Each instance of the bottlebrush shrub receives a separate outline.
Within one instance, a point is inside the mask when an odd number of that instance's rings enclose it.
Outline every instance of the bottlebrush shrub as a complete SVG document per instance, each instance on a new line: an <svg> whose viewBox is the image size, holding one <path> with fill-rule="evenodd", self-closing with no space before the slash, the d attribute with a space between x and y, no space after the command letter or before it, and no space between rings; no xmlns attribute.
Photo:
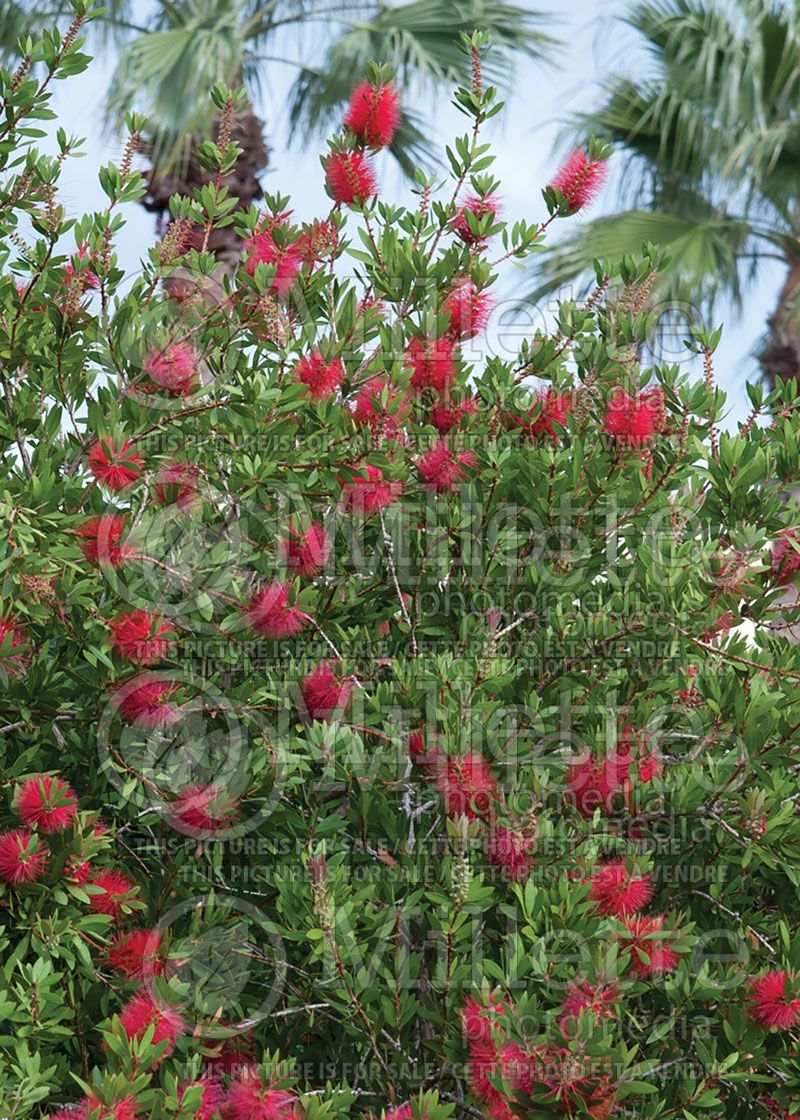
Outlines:
<svg viewBox="0 0 800 1120"><path fill-rule="evenodd" d="M99 172L109 204L86 218L72 214L58 182L78 143L59 130L54 154L36 148L52 79L82 70L80 6L70 31L29 45L17 72L0 71L3 263L0 285L0 436L5 469L0 540L0 741L4 765L1 840L0 1116L265 1120L371 1117L749 1117L800 1113L800 999L798 753L800 658L796 649L799 413L795 385L750 390L754 413L733 435L718 430L725 397L714 384L715 333L692 325L682 361L651 364L657 251L597 266L597 286L585 303L563 302L551 330L532 333L513 355L492 352L485 334L500 264L542 252L544 229L590 200L608 151L594 142L554 178L528 216L508 212L483 131L500 106L481 80L482 36L465 43L473 80L455 95L472 126L448 151L451 185L417 176L417 203L408 210L381 197L382 158L403 96L385 70L368 70L330 152L368 170L372 187L303 224L282 195L243 214L225 188L238 151L226 138L242 95L215 88L221 140L199 147L210 185L172 204L170 225L128 277L114 252L126 210L145 189L132 164L143 122L134 116L125 158ZM232 272L204 248L218 225L240 231L242 263Z"/></svg>

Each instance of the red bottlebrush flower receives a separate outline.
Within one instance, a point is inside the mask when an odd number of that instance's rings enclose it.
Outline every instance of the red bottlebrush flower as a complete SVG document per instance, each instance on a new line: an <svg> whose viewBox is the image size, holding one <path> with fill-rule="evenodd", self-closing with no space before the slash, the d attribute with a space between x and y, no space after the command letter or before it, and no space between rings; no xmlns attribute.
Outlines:
<svg viewBox="0 0 800 1120"><path fill-rule="evenodd" d="M474 338L485 329L491 313L492 303L488 293L478 289L469 277L465 277L455 283L443 302L442 311L450 317L446 335L454 340Z"/></svg>
<svg viewBox="0 0 800 1120"><path fill-rule="evenodd" d="M461 205L452 224L452 231L467 244L479 244L485 239L475 232L469 227L468 214L478 221L490 215L493 219L497 217L501 209L499 201L496 196L492 195L481 197L473 195L465 199Z"/></svg>
<svg viewBox="0 0 800 1120"><path fill-rule="evenodd" d="M92 1115L93 1120L136 1120L142 1110L135 1096L127 1095L112 1103L102 1104L93 1093L89 1093L84 1102L84 1116Z"/></svg>
<svg viewBox="0 0 800 1120"><path fill-rule="evenodd" d="M88 561L95 564L119 567L125 562L134 559L138 556L138 549L127 540L122 540L127 522L127 516L122 514L105 514L88 518L82 525L75 530L75 535L80 538L79 547Z"/></svg>
<svg viewBox="0 0 800 1120"><path fill-rule="evenodd" d="M274 234L276 229L281 227L286 215L268 218L265 224L244 241L245 261L245 270L250 276L254 275L259 263L274 266L276 270L271 286L280 297L286 296L293 286L301 269L303 254L303 248L298 242L281 239L281 244L277 243Z"/></svg>
<svg viewBox="0 0 800 1120"><path fill-rule="evenodd" d="M316 220L304 228L297 243L301 257L306 262L313 265L323 259L332 255L338 247L339 241L339 236L337 228L332 222L325 220Z"/></svg>
<svg viewBox="0 0 800 1120"><path fill-rule="evenodd" d="M471 996L467 997L462 1012L462 1017L465 1039L470 1050L477 1044L482 1045L487 1045L491 1043L493 1029L503 1029L503 1024L497 1022L498 1018L503 1019L508 1009L504 1001L493 994L487 1003L483 998L479 999Z"/></svg>
<svg viewBox="0 0 800 1120"><path fill-rule="evenodd" d="M646 785L663 770L663 761L653 752L645 749L643 744L635 747L632 728L627 727L622 729L616 748L606 757L598 758L588 752L568 769L566 781L571 797L578 811L588 820L599 807L601 813L610 814L616 806L631 800L635 780ZM635 770L630 769L635 762Z"/></svg>
<svg viewBox="0 0 800 1120"><path fill-rule="evenodd" d="M48 834L62 831L70 827L77 814L77 797L70 785L60 778L42 774L32 777L23 783L17 793L15 800L16 811L22 823Z"/></svg>
<svg viewBox="0 0 800 1120"><path fill-rule="evenodd" d="M496 824L490 831L487 849L487 857L490 863L502 870L510 882L522 882L529 878L532 866L531 852L534 846L534 837L524 830L518 829L510 829Z"/></svg>
<svg viewBox="0 0 800 1120"><path fill-rule="evenodd" d="M108 952L108 959L110 967L127 979L147 979L164 974L165 964L160 955L162 947L161 932L157 929L137 929L128 933L118 934Z"/></svg>
<svg viewBox="0 0 800 1120"><path fill-rule="evenodd" d="M194 785L184 789L168 807L167 813L170 823L181 831L189 835L198 837L218 832L232 827L237 823L239 816L239 801L235 796L220 788L212 785Z"/></svg>
<svg viewBox="0 0 800 1120"><path fill-rule="evenodd" d="M446 766L446 761L437 747L427 747L422 729L418 729L409 734L407 743L409 755L414 763L419 767L422 772L431 777L435 777L441 767Z"/></svg>
<svg viewBox="0 0 800 1120"><path fill-rule="evenodd" d="M88 882L92 869L91 861L75 855L69 855L65 861L64 870L64 876L68 882L74 885L81 886Z"/></svg>
<svg viewBox="0 0 800 1120"><path fill-rule="evenodd" d="M345 484L342 491L342 500L345 506L352 510L355 514L366 517L373 515L393 504L402 493L403 487L402 482L385 481L382 470L370 464L362 468L367 474L358 475L351 481Z"/></svg>
<svg viewBox="0 0 800 1120"><path fill-rule="evenodd" d="M619 386L612 393L603 423L605 431L623 446L635 448L645 446L663 430L665 419L664 399L662 389L656 388L631 396Z"/></svg>
<svg viewBox="0 0 800 1120"><path fill-rule="evenodd" d="M155 484L155 499L161 505L167 505L176 504L181 509L191 508L199 500L198 487L198 472L196 467L191 463L180 461L174 461L164 465L159 471Z"/></svg>
<svg viewBox="0 0 800 1120"><path fill-rule="evenodd" d="M552 389L538 393L536 404L530 410L526 419L519 417L511 417L512 422L528 429L530 436L534 438L546 435L555 438L556 434L554 424L564 427L572 410L572 400L569 394L557 395Z"/></svg>
<svg viewBox="0 0 800 1120"><path fill-rule="evenodd" d="M201 1093L200 1102L193 1110L192 1115L195 1120L210 1120L215 1114L220 1112L226 1100L225 1091L221 1083L212 1076L206 1075L197 1080L184 1085L180 1093L181 1105L187 1092L199 1089Z"/></svg>
<svg viewBox="0 0 800 1120"><path fill-rule="evenodd" d="M13 886L39 880L49 870L49 854L39 837L26 829L16 829L0 833L0 879Z"/></svg>
<svg viewBox="0 0 800 1120"><path fill-rule="evenodd" d="M30 660L27 654L29 647L28 635L25 628L9 619L0 617L0 667L9 679L18 677L24 673Z"/></svg>
<svg viewBox="0 0 800 1120"><path fill-rule="evenodd" d="M438 405L432 408L428 416L428 421L438 432L443 437L477 412L477 402L472 396L458 402L452 402L447 405Z"/></svg>
<svg viewBox="0 0 800 1120"><path fill-rule="evenodd" d="M358 85L353 92L348 110L343 123L362 142L376 149L384 148L390 144L400 122L399 94L393 82L376 86L365 82Z"/></svg>
<svg viewBox="0 0 800 1120"><path fill-rule="evenodd" d="M457 376L454 353L454 343L452 339L444 337L439 339L413 338L409 344L406 354L406 366L412 373L410 384L415 393L429 388L434 390L443 397Z"/></svg>
<svg viewBox="0 0 800 1120"><path fill-rule="evenodd" d="M227 1109L232 1120L287 1120L295 1105L295 1097L291 1092L271 1084L264 1084L255 1069L246 1067L230 1085L227 1097Z"/></svg>
<svg viewBox="0 0 800 1120"><path fill-rule="evenodd" d="M550 182L550 187L560 192L567 200L569 205L568 213L573 214L590 204L600 192L605 181L607 173L607 163L601 160L591 160L583 150L576 149L569 155Z"/></svg>
<svg viewBox="0 0 800 1120"><path fill-rule="evenodd" d="M493 1040L486 1042L476 1042L471 1045L467 1070L470 1089L474 1097L486 1106L494 1119L502 1120L507 1115L503 1110L508 1108L506 1101L493 1082L502 1074L502 1061ZM507 1120L511 1120L509 1111Z"/></svg>
<svg viewBox="0 0 800 1120"><path fill-rule="evenodd" d="M126 614L121 614L108 623L112 647L120 656L133 663L143 665L150 665L170 655L174 650L175 629L162 618L151 614L144 610L135 610Z"/></svg>
<svg viewBox="0 0 800 1120"><path fill-rule="evenodd" d="M451 451L444 442L440 442L418 459L417 464L418 473L428 488L440 493L454 489L456 485L467 477L466 468L474 468L478 461L474 453L466 451L462 452Z"/></svg>
<svg viewBox="0 0 800 1120"><path fill-rule="evenodd" d="M385 1113L383 1120L413 1120L413 1109L410 1102L406 1102Z"/></svg>
<svg viewBox="0 0 800 1120"><path fill-rule="evenodd" d="M486 816L498 798L498 789L494 778L484 759L478 753L472 752L464 756L447 758L437 769L437 785L444 800L447 814L451 816L465 815L471 819Z"/></svg>
<svg viewBox="0 0 800 1120"><path fill-rule="evenodd" d="M119 695L119 710L121 718L127 722L136 724L147 729L156 729L177 721L180 717L178 710L169 701L180 690L177 682L151 676L144 675L121 685L117 691Z"/></svg>
<svg viewBox="0 0 800 1120"><path fill-rule="evenodd" d="M710 642L735 626L737 622L736 616L731 611L727 611L718 617L711 627L702 634L701 639L703 641Z"/></svg>
<svg viewBox="0 0 800 1120"><path fill-rule="evenodd" d="M362 427L367 427L374 433L380 432L392 438L398 435L403 424L407 410L407 404L403 401L401 393L391 385L391 381L375 375L362 385L356 396L353 413L354 422Z"/></svg>
<svg viewBox="0 0 800 1120"><path fill-rule="evenodd" d="M166 391L170 396L179 397L188 395L197 389L199 384L197 355L191 346L184 342L178 342L161 349L155 349L148 352L143 360L143 370L150 382L155 386Z"/></svg>
<svg viewBox="0 0 800 1120"><path fill-rule="evenodd" d="M127 439L118 447L112 437L103 437L94 444L88 455L89 468L97 481L113 492L121 491L134 482L139 477L143 463L142 457L138 452L131 450L131 443Z"/></svg>
<svg viewBox="0 0 800 1120"><path fill-rule="evenodd" d="M673 971L677 966L679 958L677 953L667 940L656 935L662 934L665 920L663 914L652 917L637 915L624 920L630 937L624 939L623 947L631 949L630 969L639 977L646 978Z"/></svg>
<svg viewBox="0 0 800 1120"><path fill-rule="evenodd" d="M224 1039L214 1048L213 1052L203 1056L203 1062L209 1065L214 1075L224 1074L233 1075L237 1070L251 1066L255 1063L255 1051L251 1038L246 1035L233 1035ZM226 1025L219 1022L218 1026L222 1028Z"/></svg>
<svg viewBox="0 0 800 1120"><path fill-rule="evenodd" d="M797 1025L800 1020L800 1002L794 977L784 970L773 970L760 977L752 979L749 984L748 1005L749 1017L759 1026L765 1029L787 1030Z"/></svg>
<svg viewBox="0 0 800 1120"><path fill-rule="evenodd" d="M600 864L592 877L589 895L590 900L596 903L598 909L603 915L623 918L640 910L648 903L653 893L652 881L649 874L641 875L629 872L624 859Z"/></svg>
<svg viewBox="0 0 800 1120"><path fill-rule="evenodd" d="M295 379L308 387L308 395L315 400L321 400L330 397L340 388L345 375L345 370L342 362L338 358L326 361L318 350L300 358L294 369Z"/></svg>
<svg viewBox="0 0 800 1120"><path fill-rule="evenodd" d="M249 624L256 633L271 639L281 639L295 636L303 630L308 623L308 618L302 611L289 605L289 584L276 581L256 591L251 599L246 615Z"/></svg>
<svg viewBox="0 0 800 1120"><path fill-rule="evenodd" d="M336 203L344 205L362 204L377 193L377 183L373 167L365 153L359 150L332 152L324 161L327 187L331 196Z"/></svg>
<svg viewBox="0 0 800 1120"><path fill-rule="evenodd" d="M559 1028L566 1038L575 1033L580 1013L590 1011L596 1021L606 1018L613 1018L615 1014L614 1007L619 998L619 990L614 986L601 983L593 985L587 981L580 981L569 985L558 1021Z"/></svg>
<svg viewBox="0 0 800 1120"><path fill-rule="evenodd" d="M327 661L322 661L307 675L303 678L301 686L302 697L306 712L311 719L326 720L334 713L344 711L349 703L353 688L353 680L339 677Z"/></svg>
<svg viewBox="0 0 800 1120"><path fill-rule="evenodd" d="M141 1039L151 1026L153 1030L152 1045L157 1046L166 1042L166 1046L158 1061L163 1061L173 1050L177 1040L185 1031L185 1021L177 1010L146 991L141 991L136 994L124 1005L119 1014L121 1026L129 1040Z"/></svg>
<svg viewBox="0 0 800 1120"><path fill-rule="evenodd" d="M88 885L97 888L97 892L89 893L89 906L94 912L111 916L116 920L120 919L123 904L129 901L129 897L136 888L136 884L125 874L114 869L107 869L88 880Z"/></svg>
<svg viewBox="0 0 800 1120"><path fill-rule="evenodd" d="M800 569L800 535L796 529L789 529L780 534L773 547L771 555L771 568L774 577L779 584L793 584L795 576Z"/></svg>
<svg viewBox="0 0 800 1120"><path fill-rule="evenodd" d="M280 552L283 563L299 575L306 577L313 577L323 570L331 553L332 543L322 524L318 522L312 522L310 526L302 532L290 526L287 538L281 543Z"/></svg>

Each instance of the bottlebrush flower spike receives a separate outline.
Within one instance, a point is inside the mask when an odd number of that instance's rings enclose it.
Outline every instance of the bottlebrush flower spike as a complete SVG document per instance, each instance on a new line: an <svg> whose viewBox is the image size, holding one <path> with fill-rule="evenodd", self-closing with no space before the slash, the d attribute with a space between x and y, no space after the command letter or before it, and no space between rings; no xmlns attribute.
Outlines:
<svg viewBox="0 0 800 1120"><path fill-rule="evenodd" d="M226 1101L226 1094L223 1086L214 1076L207 1074L196 1081L190 1082L184 1085L180 1093L180 1099L182 1107L184 1098L189 1091L200 1090L201 1095L199 1104L193 1108L191 1115L194 1120L210 1120L216 1114L220 1113Z"/></svg>
<svg viewBox="0 0 800 1120"><path fill-rule="evenodd" d="M89 892L89 906L94 912L111 916L116 920L120 919L123 905L128 902L136 888L136 884L125 874L112 868L101 872L88 880L88 884L98 890Z"/></svg>
<svg viewBox="0 0 800 1120"><path fill-rule="evenodd" d="M460 401L437 405L432 408L428 416L428 421L442 437L454 429L463 425L465 421L476 414L478 405L476 399L472 397L468 397Z"/></svg>
<svg viewBox="0 0 800 1120"><path fill-rule="evenodd" d="M123 514L106 514L91 517L75 530L75 534L79 539L79 546L85 557L90 563L117 568L127 561L135 559L139 554L138 549L128 540L123 538L128 518Z"/></svg>
<svg viewBox="0 0 800 1120"><path fill-rule="evenodd" d="M89 469L99 483L113 492L119 492L137 480L141 472L143 461L141 455L132 449L130 441L126 440L120 444L116 443L112 437L102 437L91 448L88 457Z"/></svg>
<svg viewBox="0 0 800 1120"><path fill-rule="evenodd" d="M523 882L529 878L532 866L532 853L535 842L534 838L526 829L512 829L499 825L493 825L490 831L487 849L487 857L490 863L501 870L509 882Z"/></svg>
<svg viewBox="0 0 800 1120"><path fill-rule="evenodd" d="M495 195L477 196L472 194L463 201L452 224L452 230L461 240L470 245L482 243L485 239L481 235L474 232L469 223L468 215L479 222L490 214L493 220L499 215L501 208L499 200Z"/></svg>
<svg viewBox="0 0 800 1120"><path fill-rule="evenodd" d="M386 481L382 471L376 467L368 464L358 469L366 472L358 475L342 487L342 503L355 514L364 517L371 516L393 504L402 493L403 483L398 481Z"/></svg>
<svg viewBox="0 0 800 1120"><path fill-rule="evenodd" d="M255 1049L251 1038L246 1035L233 1035L222 1040L214 1049L211 1054L204 1055L202 1059L211 1069L214 1075L232 1075L245 1067L254 1065L256 1058ZM219 1022L218 1027L222 1028L227 1025Z"/></svg>
<svg viewBox="0 0 800 1120"><path fill-rule="evenodd" d="M13 886L34 882L43 877L49 869L49 854L41 838L26 829L15 829L0 833L0 879Z"/></svg>
<svg viewBox="0 0 800 1120"><path fill-rule="evenodd" d="M633 790L636 782L646 785L663 770L663 761L657 753L649 749L641 736L642 741L637 743L633 728L626 727L621 730L617 745L607 756L597 757L588 751L568 769L566 780L571 799L582 816L589 819L597 808L604 814L612 813L614 809L631 802Z"/></svg>
<svg viewBox="0 0 800 1120"><path fill-rule="evenodd" d="M70 827L77 814L77 797L69 784L59 777L43 774L32 777L24 782L18 789L15 800L15 808L21 822L26 826L33 827L46 834L61 832Z"/></svg>
<svg viewBox="0 0 800 1120"><path fill-rule="evenodd" d="M405 364L412 374L410 384L413 390L420 392L428 388L435 390L438 395L443 397L456 378L455 345L451 338L445 337L438 339L413 338L407 348Z"/></svg>
<svg viewBox="0 0 800 1120"><path fill-rule="evenodd" d="M417 729L409 733L407 744L410 757L423 773L433 777L437 774L439 768L446 765L446 761L436 746L427 747L424 734L422 729Z"/></svg>
<svg viewBox="0 0 800 1120"><path fill-rule="evenodd" d="M333 669L328 661L322 661L302 680L301 689L304 707L309 718L317 720L327 720L335 713L343 713L349 702L353 688L352 680L340 677Z"/></svg>
<svg viewBox="0 0 800 1120"><path fill-rule="evenodd" d="M121 614L108 623L112 646L115 652L134 664L151 665L169 656L174 653L176 630L162 618L143 610L135 610L128 613Z"/></svg>
<svg viewBox="0 0 800 1120"><path fill-rule="evenodd" d="M117 934L108 952L109 966L126 979L150 979L165 972L165 962L161 959L162 939L159 929L137 929L130 932Z"/></svg>
<svg viewBox="0 0 800 1120"><path fill-rule="evenodd" d="M666 938L656 936L663 933L665 920L663 915L651 917L637 915L624 920L629 936L623 939L623 948L631 949L630 968L634 974L644 979L676 970L679 959L678 954Z"/></svg>
<svg viewBox="0 0 800 1120"><path fill-rule="evenodd" d="M182 461L175 461L165 464L159 471L155 483L155 499L161 505L177 504L180 509L189 509L199 502L198 481L198 470L193 464Z"/></svg>
<svg viewBox="0 0 800 1120"><path fill-rule="evenodd" d="M377 193L377 182L372 164L364 152L359 150L338 150L330 153L324 160L327 187L330 195L337 204L344 205L363 204Z"/></svg>
<svg viewBox="0 0 800 1120"><path fill-rule="evenodd" d="M391 438L397 437L402 428L407 411L407 405L398 389L393 386L389 380L376 375L363 384L356 395L353 413L354 422L361 427L366 427L375 433L381 432Z"/></svg>
<svg viewBox="0 0 800 1120"><path fill-rule="evenodd" d="M270 286L279 297L285 297L293 287L301 268L304 250L302 245L297 241L281 236L280 245L275 238L276 229L284 227L287 214L267 217L264 224L244 241L243 247L245 254L245 272L253 277L259 264L275 266L275 274Z"/></svg>
<svg viewBox="0 0 800 1120"><path fill-rule="evenodd" d="M171 824L186 834L197 837L205 836L233 827L239 820L239 802L237 797L217 786L196 784L185 788L167 808L167 817Z"/></svg>
<svg viewBox="0 0 800 1120"><path fill-rule="evenodd" d="M556 437L555 424L566 428L567 420L572 411L573 402L570 394L557 394L552 390L539 392L535 405L524 415L509 414L508 420L512 425L526 429L531 439L546 435L552 438Z"/></svg>
<svg viewBox="0 0 800 1120"><path fill-rule="evenodd" d="M620 997L619 989L612 985L601 983L593 984L587 981L573 982L568 988L558 1021L559 1030L567 1037L571 1037L577 1029L579 1014L590 1011L596 1022L604 1018L612 1018L616 1015L615 1006Z"/></svg>
<svg viewBox="0 0 800 1120"><path fill-rule="evenodd" d="M462 1013L463 1031L469 1050L476 1044L486 1045L491 1043L494 1030L505 1030L505 1020L509 1009L504 1001L497 993L493 993L488 999L469 996L465 1001Z"/></svg>
<svg viewBox="0 0 800 1120"><path fill-rule="evenodd" d="M780 585L792 584L797 573L800 569L800 533L795 529L788 529L783 532L774 543L771 555L771 567L773 576Z"/></svg>
<svg viewBox="0 0 800 1120"><path fill-rule="evenodd" d="M127 1095L110 1103L102 1104L93 1093L89 1093L85 1099L83 1106L84 1110L83 1117L91 1116L93 1120L137 1120L141 1113L141 1107L136 1097L132 1095Z"/></svg>
<svg viewBox="0 0 800 1120"><path fill-rule="evenodd" d="M251 628L258 634L271 639L281 639L296 636L308 625L308 618L302 611L289 605L289 584L275 581L256 591L252 597L246 613L247 620Z"/></svg>
<svg viewBox="0 0 800 1120"><path fill-rule="evenodd" d="M286 539L279 545L282 562L296 574L308 578L315 576L323 570L330 556L332 543L321 522L313 522L303 532L290 525Z"/></svg>
<svg viewBox="0 0 800 1120"><path fill-rule="evenodd" d="M467 477L467 470L475 467L478 459L473 452L466 451L460 452L451 451L444 442L440 442L418 459L417 464L418 474L428 488L440 493L451 490Z"/></svg>
<svg viewBox="0 0 800 1120"><path fill-rule="evenodd" d="M410 1102L406 1102L385 1113L383 1120L413 1120L413 1108Z"/></svg>
<svg viewBox="0 0 800 1120"><path fill-rule="evenodd" d="M365 82L358 85L353 92L348 110L343 123L359 140L373 148L380 149L390 145L400 121L399 94L393 82L376 85Z"/></svg>
<svg viewBox="0 0 800 1120"><path fill-rule="evenodd" d="M295 379L308 387L308 395L315 400L322 400L331 396L340 388L345 376L344 364L338 358L327 360L322 356L320 352L316 350L300 358L294 369Z"/></svg>
<svg viewBox="0 0 800 1120"><path fill-rule="evenodd" d="M565 160L549 184L551 188L560 192L568 202L568 214L574 214L594 201L600 192L607 176L607 163L603 160L590 159L587 153L580 149L576 149Z"/></svg>
<svg viewBox="0 0 800 1120"><path fill-rule="evenodd" d="M492 302L488 292L478 289L468 276L456 282L442 303L442 311L449 316L449 324L447 328L447 336L454 340L473 338L486 329L492 309Z"/></svg>
<svg viewBox="0 0 800 1120"><path fill-rule="evenodd" d="M623 918L640 910L649 902L653 894L652 880L649 874L639 875L629 871L624 860L601 863L592 877L589 898L597 905L597 909L604 915Z"/></svg>
<svg viewBox="0 0 800 1120"><path fill-rule="evenodd" d="M27 630L21 625L7 618L0 617L0 667L9 679L21 676L27 668L30 660L28 655L30 648Z"/></svg>
<svg viewBox="0 0 800 1120"><path fill-rule="evenodd" d="M150 383L155 387L162 389L170 396L179 397L189 395L199 387L198 358L193 348L187 342L178 342L161 349L152 349L145 356L143 363L143 370Z"/></svg>
<svg viewBox="0 0 800 1120"><path fill-rule="evenodd" d="M297 1099L287 1090L262 1081L256 1069L245 1067L229 1087L227 1098L227 1110L231 1120L288 1120Z"/></svg>
<svg viewBox="0 0 800 1120"><path fill-rule="evenodd" d="M471 819L487 816L500 794L494 778L483 757L473 751L464 756L447 758L437 769L437 784L444 801L447 814L451 816L465 815Z"/></svg>
<svg viewBox="0 0 800 1120"><path fill-rule="evenodd" d="M159 1064L172 1052L178 1039L185 1031L185 1021L176 1009L146 991L140 991L125 1004L119 1013L120 1023L128 1039L141 1039L149 1029L153 1028L152 1046L156 1046L166 1043L164 1051L157 1060Z"/></svg>
<svg viewBox="0 0 800 1120"><path fill-rule="evenodd" d="M312 265L316 264L325 258L334 255L339 244L339 233L335 224L327 220L321 220L317 219L304 228L298 240L298 247L303 261Z"/></svg>
<svg viewBox="0 0 800 1120"><path fill-rule="evenodd" d="M618 385L612 392L603 423L605 432L623 446L634 448L647 446L663 429L666 417L662 389L656 388L638 393L632 396Z"/></svg>
<svg viewBox="0 0 800 1120"><path fill-rule="evenodd" d="M180 713L170 702L181 686L176 682L156 676L142 675L122 684L117 691L120 715L123 720L151 730L177 722L180 718Z"/></svg>
<svg viewBox="0 0 800 1120"><path fill-rule="evenodd" d="M752 979L749 984L748 1001L748 1013L753 1022L765 1029L788 1030L800 1023L800 1000L795 978L785 970L773 970L760 977Z"/></svg>

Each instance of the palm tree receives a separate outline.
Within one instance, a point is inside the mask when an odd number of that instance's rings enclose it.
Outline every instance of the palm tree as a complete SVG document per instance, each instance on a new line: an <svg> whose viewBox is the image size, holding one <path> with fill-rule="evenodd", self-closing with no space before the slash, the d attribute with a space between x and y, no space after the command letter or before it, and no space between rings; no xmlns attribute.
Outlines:
<svg viewBox="0 0 800 1120"><path fill-rule="evenodd" d="M765 261L779 259L786 267L785 281L757 356L768 384L798 375L800 367L800 4L797 0L647 0L632 7L624 20L641 36L650 60L643 74L610 78L600 108L579 117L573 125L579 134L600 133L621 149L625 170L619 212L590 221L563 242L542 265L537 285L527 298L536 299L585 274L593 259L638 250L644 240L667 248L672 260L666 279L667 297L710 314L720 296L739 304Z"/></svg>
<svg viewBox="0 0 800 1120"><path fill-rule="evenodd" d="M495 45L488 61L488 79L508 88L517 54L542 59L556 44L542 29L547 17L507 0L412 0L394 5L375 0L189 0L108 0L102 22L121 52L107 101L108 123L118 128L131 108L148 114L147 150L151 160L145 206L163 218L172 194L188 194L211 178L191 154L197 142L214 134L215 122L208 94L214 84L243 85L253 101L267 88L271 67L285 63L287 50L301 57L290 100L292 139L309 139L338 119L343 104L369 58L394 66L404 91L420 101L463 78L464 57L457 46L461 31L488 30ZM226 185L244 209L263 195L258 176L269 162L261 121L249 107L233 121L233 136L243 151ZM404 105L405 117L392 145L392 152L407 173L428 157L430 127ZM43 17L48 0L0 0L0 43L14 45L21 31ZM211 248L222 261L238 254L238 239L230 229L217 230Z"/></svg>

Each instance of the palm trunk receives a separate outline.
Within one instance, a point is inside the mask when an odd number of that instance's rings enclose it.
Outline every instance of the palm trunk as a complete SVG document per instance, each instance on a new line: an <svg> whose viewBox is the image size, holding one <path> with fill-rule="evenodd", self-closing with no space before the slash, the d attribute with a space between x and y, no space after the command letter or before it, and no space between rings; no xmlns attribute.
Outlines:
<svg viewBox="0 0 800 1120"><path fill-rule="evenodd" d="M780 382L799 377L800 371L800 256L790 252L787 255L788 272L781 290L776 310L768 321L768 340L758 357L764 378L771 390Z"/></svg>

